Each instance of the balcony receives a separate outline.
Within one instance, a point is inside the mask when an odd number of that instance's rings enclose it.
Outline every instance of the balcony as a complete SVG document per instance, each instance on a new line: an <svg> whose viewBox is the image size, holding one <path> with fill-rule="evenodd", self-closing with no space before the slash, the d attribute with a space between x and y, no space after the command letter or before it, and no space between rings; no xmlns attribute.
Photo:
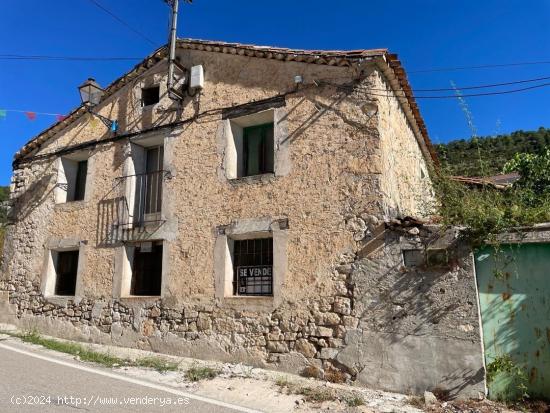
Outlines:
<svg viewBox="0 0 550 413"><path fill-rule="evenodd" d="M127 203L127 221L118 223L125 229L131 228L142 227L147 225L161 222L163 183L165 177L169 176L169 172L162 170L147 173L131 175L118 178L122 182L118 183L125 188Z"/></svg>
<svg viewBox="0 0 550 413"><path fill-rule="evenodd" d="M163 224L162 208L163 186L164 180L171 176L169 172L164 170L160 170L152 172L125 176L116 178L113 188L108 197L100 202L98 208L98 240L101 245L111 245L118 242L144 239L148 239L148 233L153 231Z"/></svg>

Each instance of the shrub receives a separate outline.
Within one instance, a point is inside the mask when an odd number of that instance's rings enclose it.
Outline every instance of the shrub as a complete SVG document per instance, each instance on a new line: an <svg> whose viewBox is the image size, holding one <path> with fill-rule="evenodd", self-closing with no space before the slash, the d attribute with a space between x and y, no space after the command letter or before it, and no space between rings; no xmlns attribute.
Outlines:
<svg viewBox="0 0 550 413"><path fill-rule="evenodd" d="M219 373L219 371L210 367L204 366L200 366L194 365L185 372L185 376L190 382L195 382L206 379L212 379L216 377Z"/></svg>

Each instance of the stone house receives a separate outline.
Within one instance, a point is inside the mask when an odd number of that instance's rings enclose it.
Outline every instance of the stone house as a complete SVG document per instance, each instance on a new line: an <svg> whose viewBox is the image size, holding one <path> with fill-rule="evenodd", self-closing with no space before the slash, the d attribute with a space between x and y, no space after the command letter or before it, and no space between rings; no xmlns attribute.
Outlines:
<svg viewBox="0 0 550 413"><path fill-rule="evenodd" d="M98 103L91 108L81 105L67 117L31 140L15 155L11 194L11 207L0 293L2 317L56 336L142 348L167 353L245 363L296 372L313 365L321 374L336 374L394 390L420 390L440 384L442 377L456 371L469 347L456 347L457 358L416 386L412 376L404 379L397 363L391 372L367 374L377 363L359 358L384 344L382 339L362 338L376 312L365 304L371 274L357 253L369 248L392 217L425 215L433 197L429 172L436 160L424 124L397 56L385 50L307 51L182 39L177 41L177 89L184 99L173 100L167 90L167 48L160 48L103 90ZM472 304L463 315L470 320L466 339L478 346L476 305ZM387 253L375 253L371 266L378 261L388 263ZM414 348L426 345L420 337L408 347L414 360ZM118 128L113 132L101 119L116 120ZM473 293L469 282L461 279L466 297ZM433 344L434 352L446 352L446 343ZM192 87L192 77L199 74L199 83Z"/></svg>

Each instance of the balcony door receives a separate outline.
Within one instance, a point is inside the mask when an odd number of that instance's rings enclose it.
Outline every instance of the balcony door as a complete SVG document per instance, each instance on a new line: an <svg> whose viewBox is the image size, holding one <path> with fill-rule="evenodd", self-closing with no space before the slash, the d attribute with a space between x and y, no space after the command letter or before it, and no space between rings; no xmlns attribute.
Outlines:
<svg viewBox="0 0 550 413"><path fill-rule="evenodd" d="M146 173L143 177L142 187L144 191L144 195L142 199L144 200L144 221L156 221L160 220L160 216L162 203L163 162L163 146L159 146L146 149L146 162L145 169Z"/></svg>

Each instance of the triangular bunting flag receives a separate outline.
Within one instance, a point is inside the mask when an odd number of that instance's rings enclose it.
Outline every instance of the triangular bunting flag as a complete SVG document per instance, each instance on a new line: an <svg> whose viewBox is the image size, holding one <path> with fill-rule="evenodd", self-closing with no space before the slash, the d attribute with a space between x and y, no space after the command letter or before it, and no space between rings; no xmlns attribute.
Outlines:
<svg viewBox="0 0 550 413"><path fill-rule="evenodd" d="M36 119L36 113L34 112L25 112L25 116L26 115L28 119L32 121Z"/></svg>
<svg viewBox="0 0 550 413"><path fill-rule="evenodd" d="M0 109L0 119L6 118L7 114L7 111L2 109Z"/></svg>
<svg viewBox="0 0 550 413"><path fill-rule="evenodd" d="M67 116L58 114L57 116L56 114L56 118L58 122L60 122L67 118Z"/></svg>
<svg viewBox="0 0 550 413"><path fill-rule="evenodd" d="M97 119L93 118L92 118L90 122L90 126L93 128L97 127L99 122L98 121Z"/></svg>

